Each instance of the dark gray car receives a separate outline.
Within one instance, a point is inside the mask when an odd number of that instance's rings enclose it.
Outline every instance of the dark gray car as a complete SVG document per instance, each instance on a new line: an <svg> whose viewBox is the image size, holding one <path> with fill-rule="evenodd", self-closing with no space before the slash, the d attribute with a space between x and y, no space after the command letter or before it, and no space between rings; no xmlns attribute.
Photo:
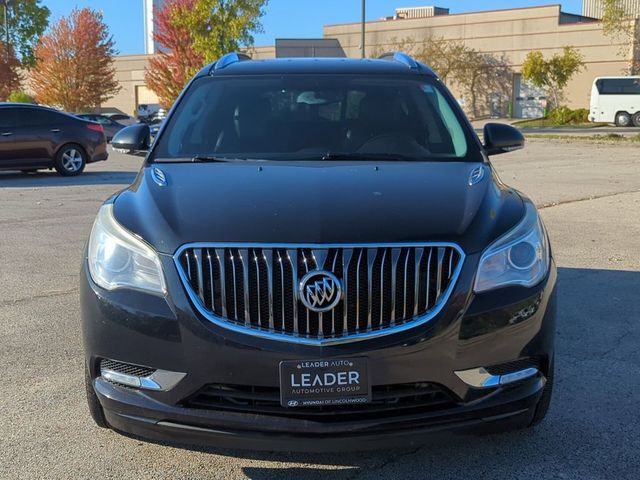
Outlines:
<svg viewBox="0 0 640 480"><path fill-rule="evenodd" d="M77 117L93 122L101 124L103 127L105 135L107 141L110 142L114 135L120 130L126 126L104 115L98 114L76 114Z"/></svg>
<svg viewBox="0 0 640 480"><path fill-rule="evenodd" d="M21 170L27 172L45 168L55 168L61 175L70 176L81 174L86 164L107 159L108 155L106 145L104 130L101 124L93 123L66 113L42 106L22 104L0 103L0 169Z"/></svg>

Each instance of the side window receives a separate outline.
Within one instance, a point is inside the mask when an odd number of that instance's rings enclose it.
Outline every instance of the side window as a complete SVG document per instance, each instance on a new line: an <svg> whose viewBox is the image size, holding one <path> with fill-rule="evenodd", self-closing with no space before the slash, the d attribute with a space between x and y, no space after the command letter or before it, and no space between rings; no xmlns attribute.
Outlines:
<svg viewBox="0 0 640 480"><path fill-rule="evenodd" d="M23 126L40 126L59 125L67 123L67 117L61 114L52 111L33 109L25 109L21 122Z"/></svg>
<svg viewBox="0 0 640 480"><path fill-rule="evenodd" d="M27 113L27 109L18 107L11 107L9 108L4 108L0 109L0 127L15 127L22 126L25 120L28 116Z"/></svg>
<svg viewBox="0 0 640 480"><path fill-rule="evenodd" d="M619 78L617 79L602 79L597 81L596 84L600 94L607 95L607 94L614 95L640 95L640 79L632 78Z"/></svg>
<svg viewBox="0 0 640 480"><path fill-rule="evenodd" d="M447 101L438 90L427 84L422 86L422 90L429 102L434 108L439 118L434 120L442 122L450 138L451 144L453 151L454 156L459 157L464 157L467 152L467 144L464 132L454 112Z"/></svg>

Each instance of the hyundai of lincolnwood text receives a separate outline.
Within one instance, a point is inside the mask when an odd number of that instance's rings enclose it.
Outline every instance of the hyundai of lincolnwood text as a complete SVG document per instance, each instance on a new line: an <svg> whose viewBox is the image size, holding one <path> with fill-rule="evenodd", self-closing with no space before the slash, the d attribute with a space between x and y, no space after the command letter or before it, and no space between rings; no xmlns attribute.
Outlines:
<svg viewBox="0 0 640 480"><path fill-rule="evenodd" d="M275 450L333 450L374 448L416 441L435 430L494 431L533 427L543 419L550 404L553 381L556 270L546 230L531 199L500 182L488 157L524 147L523 135L508 125L487 124L481 142L453 97L431 69L400 52L372 60L338 59L282 59L255 61L241 54L228 54L199 72L180 95L151 146L147 124L129 126L115 135L113 147L147 156L134 184L107 200L99 210L87 245L81 279L82 324L86 359L86 389L91 415L98 425L150 439L237 448Z"/></svg>

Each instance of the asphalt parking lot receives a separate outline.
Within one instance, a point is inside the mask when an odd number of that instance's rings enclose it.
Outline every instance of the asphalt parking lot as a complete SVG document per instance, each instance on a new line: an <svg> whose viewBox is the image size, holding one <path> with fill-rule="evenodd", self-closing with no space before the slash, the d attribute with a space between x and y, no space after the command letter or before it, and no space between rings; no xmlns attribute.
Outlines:
<svg viewBox="0 0 640 480"><path fill-rule="evenodd" d="M62 178L53 173L23 174L0 172L0 436L0 478L45 478L192 479L225 478L277 479L456 478L481 479L640 479L640 313L640 148L636 145L613 145L533 139L525 150L494 158L502 180L528 193L540 207L552 239L559 271L559 315L556 358L557 376L555 394L548 418L534 431L487 436L438 435L423 446L392 451L303 455L194 450L144 442L93 426L86 409L83 382L83 362L79 318L78 279L82 250L96 212L103 199L132 181L142 160L113 153L107 162L88 166L85 174L76 178Z"/></svg>

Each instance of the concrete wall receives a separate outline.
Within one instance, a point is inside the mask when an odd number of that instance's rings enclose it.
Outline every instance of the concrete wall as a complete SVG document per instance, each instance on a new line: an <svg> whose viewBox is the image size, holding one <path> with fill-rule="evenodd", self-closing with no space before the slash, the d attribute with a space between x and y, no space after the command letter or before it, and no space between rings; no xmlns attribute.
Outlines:
<svg viewBox="0 0 640 480"><path fill-rule="evenodd" d="M146 88L144 80L144 73L148 63L149 55L130 55L115 57L116 77L122 88L116 96L105 103L103 107L117 108L127 114L132 115L135 113L135 109L139 103L157 103L157 96Z"/></svg>
<svg viewBox="0 0 640 480"><path fill-rule="evenodd" d="M582 14L588 16L598 18L602 18L603 14L603 0L583 0L582 7ZM640 16L640 0L621 0L621 5L625 12L634 17Z"/></svg>

